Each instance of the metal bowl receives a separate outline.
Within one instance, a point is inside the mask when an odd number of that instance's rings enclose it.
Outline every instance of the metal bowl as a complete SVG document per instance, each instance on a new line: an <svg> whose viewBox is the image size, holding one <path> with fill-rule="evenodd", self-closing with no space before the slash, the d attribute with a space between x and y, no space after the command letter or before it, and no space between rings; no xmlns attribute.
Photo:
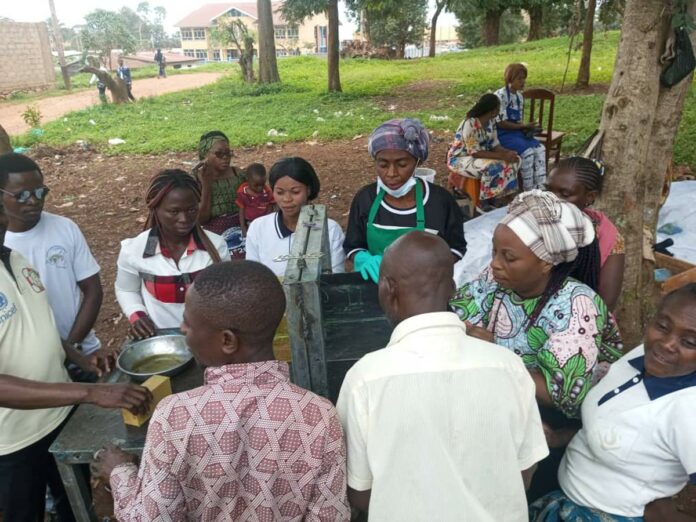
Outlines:
<svg viewBox="0 0 696 522"><path fill-rule="evenodd" d="M174 376L182 372L193 357L185 342L185 336L173 334L156 336L129 344L120 354L117 360L118 369L138 381L143 381L154 375ZM143 365L145 361L156 356L170 356L171 365L167 366L165 361L159 360L165 364L162 369L153 370L139 369L138 365Z"/></svg>

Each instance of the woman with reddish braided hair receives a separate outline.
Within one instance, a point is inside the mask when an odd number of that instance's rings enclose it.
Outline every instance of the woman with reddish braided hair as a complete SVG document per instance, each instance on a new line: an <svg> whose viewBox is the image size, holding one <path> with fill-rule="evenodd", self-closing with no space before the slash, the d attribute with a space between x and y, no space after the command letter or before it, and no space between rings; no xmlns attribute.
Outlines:
<svg viewBox="0 0 696 522"><path fill-rule="evenodd" d="M602 192L604 167L601 163L587 158L575 156L561 160L553 169L547 181L547 189L560 198L573 204L590 217L595 228L599 252L598 282L595 289L603 299L611 311L616 307L621 291L625 265L625 251L624 240L616 227L604 213L590 208Z"/></svg>
<svg viewBox="0 0 696 522"><path fill-rule="evenodd" d="M201 184L184 170L169 169L161 171L152 178L145 200L149 210L144 231L137 236L122 241L115 286L116 296L123 312L131 324L130 335L137 339L153 336L158 328L178 328L183 318L184 299L187 291L198 273L211 264L231 259L226 243L220 236L204 230L197 224L201 195Z"/></svg>

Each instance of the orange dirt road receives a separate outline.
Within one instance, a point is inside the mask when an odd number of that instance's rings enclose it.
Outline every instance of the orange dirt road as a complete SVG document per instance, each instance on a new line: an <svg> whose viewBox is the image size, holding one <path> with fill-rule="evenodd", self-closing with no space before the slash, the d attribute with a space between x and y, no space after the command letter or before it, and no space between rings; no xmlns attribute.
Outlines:
<svg viewBox="0 0 696 522"><path fill-rule="evenodd" d="M34 105L38 107L42 115L42 122L45 123L58 118L69 112L82 109L99 103L98 93L95 85L91 90L70 94L23 102L0 104L0 123L11 136L23 133L29 130L29 126L23 121L21 115L28 105ZM151 78L134 80L132 91L136 99L200 87L213 82L222 76L222 73L193 73L174 75L163 79ZM110 98L107 90L107 97Z"/></svg>

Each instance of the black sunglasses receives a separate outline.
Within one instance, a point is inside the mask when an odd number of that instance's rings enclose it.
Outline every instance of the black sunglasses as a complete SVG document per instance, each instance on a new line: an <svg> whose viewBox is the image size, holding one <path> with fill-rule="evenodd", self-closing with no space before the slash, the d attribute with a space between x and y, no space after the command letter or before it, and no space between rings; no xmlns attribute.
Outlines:
<svg viewBox="0 0 696 522"><path fill-rule="evenodd" d="M218 159L230 158L234 155L233 154L231 150L227 151L215 151L214 154Z"/></svg>
<svg viewBox="0 0 696 522"><path fill-rule="evenodd" d="M23 204L28 202L32 195L39 201L43 201L48 194L50 189L46 186L42 186L37 188L33 190L23 190L15 193L0 189L0 192L7 194L15 198L18 203Z"/></svg>

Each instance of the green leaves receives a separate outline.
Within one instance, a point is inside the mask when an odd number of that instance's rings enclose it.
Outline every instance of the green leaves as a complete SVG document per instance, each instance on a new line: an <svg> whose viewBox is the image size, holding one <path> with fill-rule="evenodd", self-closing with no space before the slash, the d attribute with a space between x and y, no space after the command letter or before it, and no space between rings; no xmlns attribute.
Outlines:
<svg viewBox="0 0 696 522"><path fill-rule="evenodd" d="M545 349L539 351L536 356L539 367L551 372L559 368L559 364L555 356L551 351Z"/></svg>
<svg viewBox="0 0 696 522"><path fill-rule="evenodd" d="M541 327L536 326L532 326L527 333L527 342L531 350L536 352L543 348L548 340L549 336Z"/></svg>

